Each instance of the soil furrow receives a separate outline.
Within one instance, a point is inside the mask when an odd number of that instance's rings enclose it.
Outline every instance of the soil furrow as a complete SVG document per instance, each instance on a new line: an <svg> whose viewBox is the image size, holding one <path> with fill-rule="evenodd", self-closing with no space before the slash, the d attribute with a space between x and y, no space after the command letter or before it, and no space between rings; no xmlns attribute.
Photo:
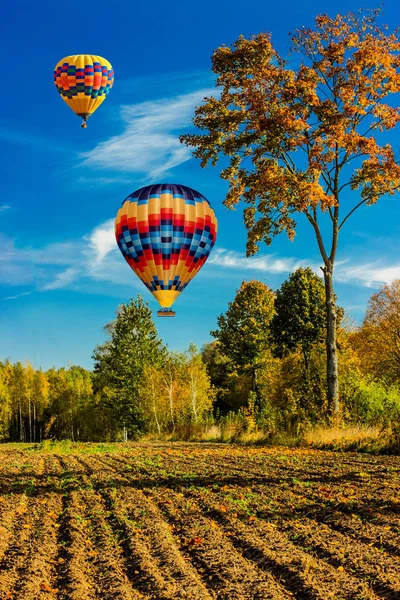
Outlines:
<svg viewBox="0 0 400 600"><path fill-rule="evenodd" d="M268 573L261 570L249 560L236 551L230 539L214 522L197 510L187 506L187 501L182 494L170 491L166 492L153 490L148 493L152 501L156 503L171 526L174 537L181 546L181 550L191 561L203 579L208 581L208 585L213 588L218 599L224 600L243 599L277 599L293 598L292 592L284 587Z"/></svg>
<svg viewBox="0 0 400 600"><path fill-rule="evenodd" d="M400 572L397 560L390 560L375 548L364 544L360 540L350 539L341 533L333 531L327 527L323 529L318 523L310 519L305 522L280 522L281 528L295 537L295 545L302 544L322 559L327 561L337 568L341 566L369 583L378 596L384 598L400 598Z"/></svg>
<svg viewBox="0 0 400 600"><path fill-rule="evenodd" d="M43 512L38 509L38 503L36 499L26 499L26 509L19 514L7 547L0 563L0 599L14 600L20 598L19 593L20 585L26 574L30 570L36 549L36 544L37 532L43 530ZM40 591L37 596L40 597Z"/></svg>
<svg viewBox="0 0 400 600"><path fill-rule="evenodd" d="M57 560L58 556L57 541L57 537L59 525L58 519L62 509L62 503L59 495L52 494L42 497L38 502L37 512L41 517L40 524L36 529L34 538L32 544L29 563L24 565L24 576L16 582L15 591L15 597L27 600L41 600L49 597L49 593L54 595L58 595L57 580Z"/></svg>
<svg viewBox="0 0 400 600"><path fill-rule="evenodd" d="M69 465L72 473L75 464L77 473L87 489L75 492L81 511L75 518L80 520L79 526L84 538L84 548L81 552L89 563L92 571L92 587L97 597L103 600L136 600L150 597L137 589L133 588L129 576L129 569L116 535L109 523L109 512L100 494L95 490L91 488L90 474L92 470L85 460L75 457L69 457Z"/></svg>
<svg viewBox="0 0 400 600"><path fill-rule="evenodd" d="M125 487L117 492L117 489L105 490L95 469L93 477L95 485L107 503L109 508L108 522L117 536L124 551L125 558L129 567L129 574L135 586L150 597L158 600L170 600L174 598L186 598L196 600L208 600L215 597L210 594L194 569L186 563L174 542L169 527L164 521L161 514L147 499L140 491ZM126 477L117 475L113 472L118 481L125 483L129 481ZM96 462L103 464L102 458L96 457Z"/></svg>
<svg viewBox="0 0 400 600"><path fill-rule="evenodd" d="M237 514L223 505L215 505L211 499L202 497L195 490L187 492L184 498L189 498L200 510L204 510L209 517L229 535L232 543L245 557L253 561L261 568L270 572L282 581L289 590L298 597L306 599L317 598L324 600L328 598L336 599L340 589L341 598L355 598L376 599L377 597L371 590L367 591L365 585L361 585L355 578L348 574L339 572L333 566L298 548L288 539L286 535L277 529L274 523L263 522L252 516L238 518ZM362 587L365 595L359 596Z"/></svg>
<svg viewBox="0 0 400 600"><path fill-rule="evenodd" d="M298 449L241 447L237 445L141 442L121 445L116 453L99 453L99 447L63 446L55 454L50 447L0 448L0 600L176 600L287 600L294 597L300 600L400 600L400 504L399 500L400 458Z"/></svg>

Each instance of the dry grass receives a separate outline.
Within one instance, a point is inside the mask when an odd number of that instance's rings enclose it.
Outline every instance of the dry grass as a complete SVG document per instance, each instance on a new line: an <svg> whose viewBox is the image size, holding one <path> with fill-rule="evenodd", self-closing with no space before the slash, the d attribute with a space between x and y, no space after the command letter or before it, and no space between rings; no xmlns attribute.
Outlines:
<svg viewBox="0 0 400 600"><path fill-rule="evenodd" d="M260 429L244 430L233 423L225 423L221 425L214 424L209 426L199 425L187 425L176 429L174 433L164 433L160 435L150 434L141 439L145 441L151 441L176 442L183 441L251 445L282 446L290 448L299 447L310 447L323 450L368 452L375 454L400 454L399 442L392 432L378 427L356 425L340 426L318 426L302 434L296 435L282 432L272 436L270 432Z"/></svg>
<svg viewBox="0 0 400 600"><path fill-rule="evenodd" d="M345 444L362 443L364 442L378 439L381 433L381 428L375 427L371 427L352 425L354 426L346 426L345 428L337 427L318 427L306 433L305 438L306 443L318 446L337 444Z"/></svg>

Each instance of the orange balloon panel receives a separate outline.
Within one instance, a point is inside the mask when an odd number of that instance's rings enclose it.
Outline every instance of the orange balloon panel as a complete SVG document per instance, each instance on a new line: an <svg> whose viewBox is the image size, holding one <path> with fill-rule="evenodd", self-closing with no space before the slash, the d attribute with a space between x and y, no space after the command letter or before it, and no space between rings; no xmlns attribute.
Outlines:
<svg viewBox="0 0 400 600"><path fill-rule="evenodd" d="M132 269L155 297L162 307L169 307L205 263L216 240L217 228L217 218L208 200L198 192L188 187L174 184L157 184L139 189L126 198L118 212L115 223L116 240L123 255Z"/></svg>

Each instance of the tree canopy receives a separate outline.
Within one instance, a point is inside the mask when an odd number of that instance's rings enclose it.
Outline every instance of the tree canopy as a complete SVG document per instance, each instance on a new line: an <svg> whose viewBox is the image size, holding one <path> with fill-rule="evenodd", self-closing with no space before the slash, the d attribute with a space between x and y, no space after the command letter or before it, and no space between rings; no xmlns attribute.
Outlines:
<svg viewBox="0 0 400 600"><path fill-rule="evenodd" d="M302 352L308 369L310 353L313 346L324 339L326 317L325 294L323 282L310 268L297 268L281 286L276 292L275 301L275 313L271 325L271 331L276 353L280 356L284 356L289 352L299 348Z"/></svg>
<svg viewBox="0 0 400 600"><path fill-rule="evenodd" d="M332 281L340 231L359 206L376 203L385 194L393 195L400 185L400 168L391 145L378 134L393 129L400 119L400 110L390 104L390 96L400 91L400 45L397 32L388 33L385 26L378 26L379 9L331 17L323 14L316 17L314 28L304 27L291 34L291 56L289 62L283 59L274 47L269 33L261 33L248 39L241 36L230 46L221 46L213 52L212 65L221 93L220 97L209 97L196 109L194 123L201 132L182 136L181 140L193 148L202 165L215 165L223 154L230 162L220 174L230 185L224 205L231 208L244 199L244 222L248 231L247 255L257 253L261 241L270 244L274 236L285 231L293 240L299 215L306 218L313 230L322 260L326 295L327 325L326 341L328 398L334 411L339 412L338 364L336 335L337 315ZM358 191L358 195L345 193L347 189Z"/></svg>
<svg viewBox="0 0 400 600"><path fill-rule="evenodd" d="M95 349L93 356L95 362L94 367L97 387L105 392L104 396L120 425L128 429L133 433L140 430L142 421L139 398L141 382L143 381L144 371L147 366L158 366L166 354L166 350L158 336L150 308L139 295L136 300L131 300L130 304L123 304L118 307L116 320L108 324L105 329L110 337L106 342Z"/></svg>

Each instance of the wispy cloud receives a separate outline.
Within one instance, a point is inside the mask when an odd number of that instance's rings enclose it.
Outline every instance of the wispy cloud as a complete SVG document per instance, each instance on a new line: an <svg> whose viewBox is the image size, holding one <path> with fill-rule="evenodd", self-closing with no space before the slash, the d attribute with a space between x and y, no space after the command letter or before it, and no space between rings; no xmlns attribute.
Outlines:
<svg viewBox="0 0 400 600"><path fill-rule="evenodd" d="M345 283L359 283L367 287L378 287L383 284L389 284L393 281L400 278L400 264L388 265L384 264L383 260L377 261L370 263L358 265L351 265L349 260L343 262L336 272L336 280Z"/></svg>
<svg viewBox="0 0 400 600"><path fill-rule="evenodd" d="M4 205L0 205L0 212L1 212L11 209L11 206L6 204L2 204Z"/></svg>
<svg viewBox="0 0 400 600"><path fill-rule="evenodd" d="M22 293L6 297L1 298L0 300L2 301L6 301L18 299L18 298L30 295L32 294L32 290L30 291L22 292Z"/></svg>
<svg viewBox="0 0 400 600"><path fill-rule="evenodd" d="M64 288L76 280L80 273L79 269L71 267L57 274L53 281L50 282L43 285L42 290L44 291L48 290L52 290Z"/></svg>
<svg viewBox="0 0 400 600"><path fill-rule="evenodd" d="M78 177L74 182L78 184L83 184L87 187L92 187L97 188L100 186L114 185L116 184L120 185L132 183L132 179L127 177L120 176L110 177L99 177L94 176L90 177Z"/></svg>
<svg viewBox="0 0 400 600"><path fill-rule="evenodd" d="M96 227L80 239L47 245L41 248L18 248L11 239L0 235L0 283L9 287L26 286L30 289L17 294L8 296L1 300L12 300L36 291L43 292L65 289L86 291L90 293L117 294L124 288L142 289L142 285L138 278L132 273L121 255L115 242L113 219L109 219ZM286 276L300 267L310 266L320 276L319 261L265 254L249 258L236 251L216 247L210 257L208 263L213 268L208 270L207 278L223 277L224 271L238 277L243 277L244 273L280 274ZM360 264L354 264L347 259L338 262L335 276L336 282L373 288L400 278L400 264L385 264L383 260L379 262Z"/></svg>
<svg viewBox="0 0 400 600"><path fill-rule="evenodd" d="M179 142L179 133L184 132L189 127L194 113L194 109L202 100L206 96L214 93L215 89L202 89L186 94L153 101L148 101L133 105L121 107L120 116L125 128L123 133L99 144L92 150L81 154L82 166L145 175L154 180L161 177L177 166L190 159L192 151Z"/></svg>
<svg viewBox="0 0 400 600"><path fill-rule="evenodd" d="M240 253L222 248L214 250L208 262L222 269L259 271L274 274L288 274L300 267L311 267L315 273L321 276L320 263L309 259L298 259L290 257L278 257L274 255L265 256L265 255L247 258ZM389 284L396 279L400 279L400 264L389 265L384 263L383 259L375 262L355 265L350 263L350 259L344 259L336 262L335 275L335 280L341 283L376 288L384 284Z"/></svg>
<svg viewBox="0 0 400 600"><path fill-rule="evenodd" d="M2 300L12 300L36 291L41 292L64 289L76 289L79 283L79 289L85 288L88 292L96 281L98 293L114 293L114 286L119 286L139 288L142 284L132 273L120 253L115 240L113 218L96 227L80 239L46 245L40 248L18 248L13 240L0 234L0 284L11 286L30 286L31 290L18 294L8 296Z"/></svg>
<svg viewBox="0 0 400 600"><path fill-rule="evenodd" d="M313 261L305 259L299 259L288 257L281 258L274 255L264 256L266 255L247 258L240 253L222 248L219 248L214 250L208 261L211 264L216 265L223 269L250 270L255 271L262 271L267 273L280 274L288 273L293 271L300 267L310 266L313 270L318 271L318 265L313 263Z"/></svg>

